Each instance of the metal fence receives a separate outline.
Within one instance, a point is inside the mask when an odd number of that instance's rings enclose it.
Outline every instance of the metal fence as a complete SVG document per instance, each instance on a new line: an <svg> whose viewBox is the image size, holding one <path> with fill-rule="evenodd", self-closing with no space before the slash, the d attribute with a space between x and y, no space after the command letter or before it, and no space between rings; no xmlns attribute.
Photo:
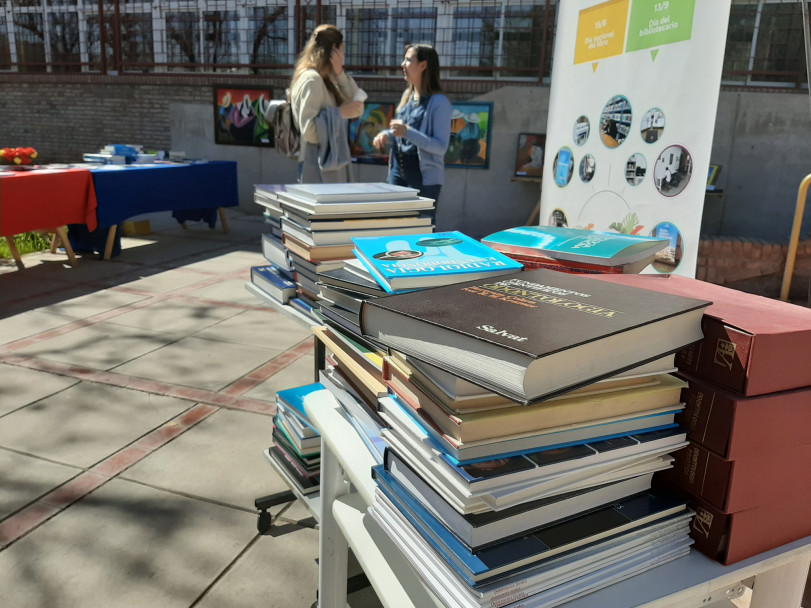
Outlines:
<svg viewBox="0 0 811 608"><path fill-rule="evenodd" d="M437 47L447 78L547 82L551 71L558 0L152 0L8 0L0 6L0 70L13 72L153 74L226 73L238 75L286 75L312 29L319 23L334 23L346 33L346 66L356 74L398 77L404 44L423 41ZM799 87L807 82L801 0L732 0L723 77L724 84Z"/></svg>

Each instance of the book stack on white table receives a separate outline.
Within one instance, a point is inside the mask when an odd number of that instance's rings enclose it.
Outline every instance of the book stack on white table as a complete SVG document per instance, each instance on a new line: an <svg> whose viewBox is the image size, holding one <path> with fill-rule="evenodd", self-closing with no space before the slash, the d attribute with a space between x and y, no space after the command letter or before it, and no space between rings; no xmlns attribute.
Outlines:
<svg viewBox="0 0 811 608"><path fill-rule="evenodd" d="M377 463L345 415L341 406L328 390L314 392L304 400L307 413L322 436L321 469L319 567L319 608L345 608L348 555L348 547L352 549L382 603L393 608L455 605L452 598L438 598L416 572L402 553L366 512L374 500L375 483L371 476L371 467ZM811 536L730 566L724 566L695 551L672 562L562 605L566 608L699 608L731 608L736 605L729 600L740 595L745 583L753 588L749 608L799 608L811 559Z"/></svg>

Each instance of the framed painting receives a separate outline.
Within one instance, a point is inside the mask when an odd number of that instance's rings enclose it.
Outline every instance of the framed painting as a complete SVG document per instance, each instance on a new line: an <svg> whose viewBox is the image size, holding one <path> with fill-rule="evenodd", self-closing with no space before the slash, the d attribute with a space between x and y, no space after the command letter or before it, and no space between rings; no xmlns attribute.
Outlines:
<svg viewBox="0 0 811 608"><path fill-rule="evenodd" d="M538 178L542 177L544 155L545 139L545 134L525 133L520 133L518 137L514 177L527 177Z"/></svg>
<svg viewBox="0 0 811 608"><path fill-rule="evenodd" d="M224 86L216 85L214 92L215 144L274 147L274 140L272 128L265 120L265 115L272 97L272 89L237 86Z"/></svg>
<svg viewBox="0 0 811 608"><path fill-rule="evenodd" d="M367 101L364 105L364 112L359 118L350 120L348 125L350 150L353 162L384 165L388 163L388 153L376 149L372 143L376 135L387 128L395 112L395 103L384 103Z"/></svg>
<svg viewBox="0 0 811 608"><path fill-rule="evenodd" d="M489 169L489 146L491 137L493 102L453 102L450 142L445 157L445 167Z"/></svg>

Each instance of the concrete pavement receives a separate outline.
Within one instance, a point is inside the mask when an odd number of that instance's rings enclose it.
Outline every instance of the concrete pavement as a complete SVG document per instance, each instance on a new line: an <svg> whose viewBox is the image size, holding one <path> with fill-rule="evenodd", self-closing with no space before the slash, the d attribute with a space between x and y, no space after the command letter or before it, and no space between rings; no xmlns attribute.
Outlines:
<svg viewBox="0 0 811 608"><path fill-rule="evenodd" d="M38 253L24 256L25 270L0 266L0 603L13 608L158 606L163 607L308 607L316 600L318 533L311 515L298 503L273 508L272 536L258 535L253 499L286 488L261 454L270 445L276 390L312 382L313 350L309 330L264 305L244 289L252 265L262 264L260 236L265 228L263 218L228 209L229 234L194 223L185 231L167 214L148 215L153 234L123 240L123 255L106 262L87 254L71 269L63 254ZM350 595L351 606L379 606L370 588Z"/></svg>

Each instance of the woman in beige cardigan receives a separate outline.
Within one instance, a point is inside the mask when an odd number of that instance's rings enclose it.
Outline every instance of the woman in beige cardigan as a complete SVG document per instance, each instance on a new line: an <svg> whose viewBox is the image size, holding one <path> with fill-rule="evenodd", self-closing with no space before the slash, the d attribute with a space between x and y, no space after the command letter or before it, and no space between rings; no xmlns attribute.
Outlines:
<svg viewBox="0 0 811 608"><path fill-rule="evenodd" d="M348 146L347 123L348 119L359 117L363 111L363 101L354 101L359 89L353 78L343 71L344 49L343 34L335 25L322 24L316 28L296 62L290 89L290 100L294 118L301 133L301 147L299 155L299 174L301 183L338 182L350 181L350 159Z"/></svg>

